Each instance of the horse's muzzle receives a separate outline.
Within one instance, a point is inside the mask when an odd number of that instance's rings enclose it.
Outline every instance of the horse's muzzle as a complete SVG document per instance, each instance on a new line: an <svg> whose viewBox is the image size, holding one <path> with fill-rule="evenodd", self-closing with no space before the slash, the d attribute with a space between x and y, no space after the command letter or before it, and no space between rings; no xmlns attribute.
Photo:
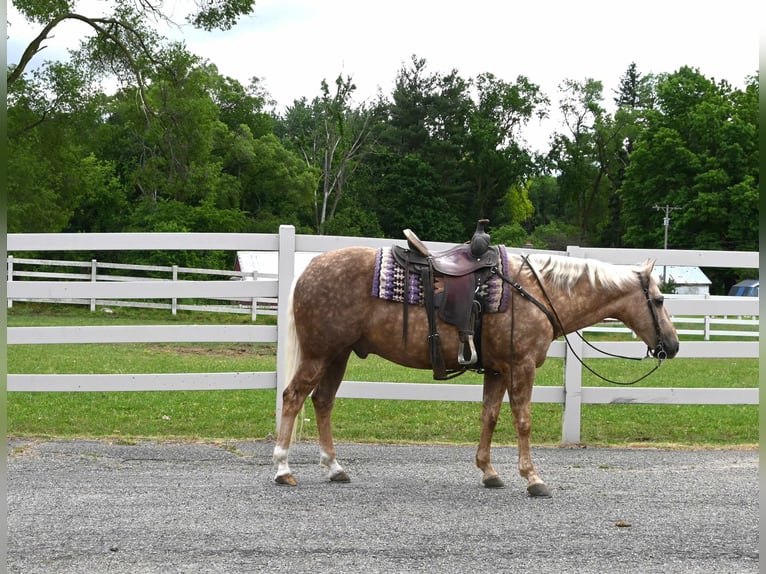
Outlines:
<svg viewBox="0 0 766 574"><path fill-rule="evenodd" d="M665 342L661 342L657 347L652 350L652 356L661 361L674 358L677 354L679 347L679 342L676 338L676 340Z"/></svg>

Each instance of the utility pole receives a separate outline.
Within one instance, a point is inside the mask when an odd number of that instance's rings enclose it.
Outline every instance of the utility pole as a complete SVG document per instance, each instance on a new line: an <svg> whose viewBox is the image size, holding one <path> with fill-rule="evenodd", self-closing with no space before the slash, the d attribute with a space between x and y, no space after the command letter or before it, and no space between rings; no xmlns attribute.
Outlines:
<svg viewBox="0 0 766 574"><path fill-rule="evenodd" d="M668 239L668 232L670 221L670 213L674 210L678 210L683 209L679 206L671 206L667 204L664 206L660 206L655 204L653 207L657 210L664 211L665 213L663 221L664 229L664 249L667 249ZM666 283L666 266L663 266L663 283Z"/></svg>

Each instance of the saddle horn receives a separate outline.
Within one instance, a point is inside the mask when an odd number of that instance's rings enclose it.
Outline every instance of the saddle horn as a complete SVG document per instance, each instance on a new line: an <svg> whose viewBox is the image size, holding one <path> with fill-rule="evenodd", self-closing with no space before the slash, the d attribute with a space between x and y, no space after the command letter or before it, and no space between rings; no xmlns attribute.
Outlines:
<svg viewBox="0 0 766 574"><path fill-rule="evenodd" d="M476 259L480 259L487 251L490 245L490 235L486 232L485 227L490 221L487 219L479 219L477 223L476 229L470 242L470 249L472 254Z"/></svg>

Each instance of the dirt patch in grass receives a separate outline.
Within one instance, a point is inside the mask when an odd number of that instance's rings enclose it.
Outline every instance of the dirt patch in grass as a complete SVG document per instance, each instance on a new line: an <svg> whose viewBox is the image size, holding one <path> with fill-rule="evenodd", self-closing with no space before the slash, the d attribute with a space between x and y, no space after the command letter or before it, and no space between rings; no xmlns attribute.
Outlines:
<svg viewBox="0 0 766 574"><path fill-rule="evenodd" d="M169 353L181 355L195 355L225 357L264 356L272 356L276 354L276 346L272 345L252 344L228 344L224 343L219 345L159 345L155 346L155 352Z"/></svg>

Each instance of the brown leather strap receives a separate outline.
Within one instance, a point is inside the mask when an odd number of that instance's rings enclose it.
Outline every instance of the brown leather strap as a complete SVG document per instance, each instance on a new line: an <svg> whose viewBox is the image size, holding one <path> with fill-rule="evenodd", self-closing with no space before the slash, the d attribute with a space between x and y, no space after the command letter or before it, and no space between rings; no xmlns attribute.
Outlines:
<svg viewBox="0 0 766 574"><path fill-rule="evenodd" d="M436 312L434 298L434 282L432 266L430 264L422 270L421 277L424 289L424 304L428 321L429 331L428 340L433 373L435 379L447 379L447 374L446 367L443 357L439 335L437 331L436 320Z"/></svg>

